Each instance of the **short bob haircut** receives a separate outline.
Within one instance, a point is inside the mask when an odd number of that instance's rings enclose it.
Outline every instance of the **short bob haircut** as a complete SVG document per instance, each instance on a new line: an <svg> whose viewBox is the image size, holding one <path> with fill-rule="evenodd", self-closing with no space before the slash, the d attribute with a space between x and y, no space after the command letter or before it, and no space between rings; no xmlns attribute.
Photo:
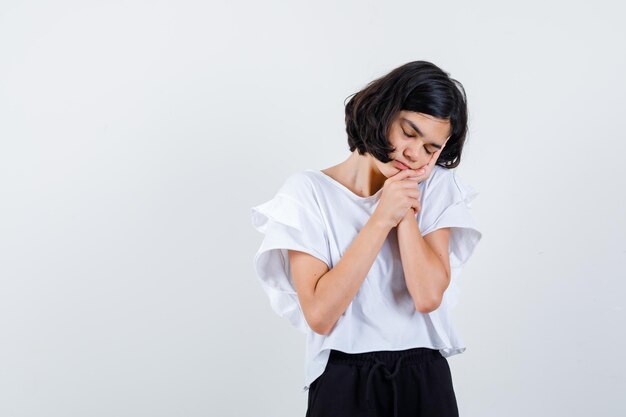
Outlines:
<svg viewBox="0 0 626 417"><path fill-rule="evenodd" d="M413 61L396 68L386 75L372 81L362 90L349 96L350 100L345 107L345 119L349 148L352 153L356 148L361 155L368 153L385 164L391 161L390 154L395 150L388 141L389 126L401 110L419 112L436 118L449 120L451 125L451 135L439 156L436 164L449 169L457 167L461 160L461 155L467 133L467 110L466 95L462 85L437 66L427 61Z"/></svg>

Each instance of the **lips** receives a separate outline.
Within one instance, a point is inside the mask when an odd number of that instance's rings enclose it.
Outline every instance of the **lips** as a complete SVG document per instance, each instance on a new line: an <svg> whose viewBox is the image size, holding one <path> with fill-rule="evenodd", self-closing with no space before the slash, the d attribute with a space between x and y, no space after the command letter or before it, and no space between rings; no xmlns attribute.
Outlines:
<svg viewBox="0 0 626 417"><path fill-rule="evenodd" d="M403 170L410 169L408 166L400 162L401 161L394 160L394 165L399 169Z"/></svg>

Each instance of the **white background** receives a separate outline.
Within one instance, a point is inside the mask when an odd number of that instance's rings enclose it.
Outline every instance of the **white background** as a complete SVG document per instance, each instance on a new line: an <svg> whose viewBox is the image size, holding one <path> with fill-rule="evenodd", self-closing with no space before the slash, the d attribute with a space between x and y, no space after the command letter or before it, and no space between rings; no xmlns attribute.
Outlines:
<svg viewBox="0 0 626 417"><path fill-rule="evenodd" d="M466 353L449 358L461 417L626 415L625 306L626 258L624 196L626 32L620 1L519 2L225 1L78 1L32 2L4 0L0 5L0 416L197 416L304 417L307 395L302 393L304 336L274 315L252 269L252 258L263 237L250 226L250 207L270 199L287 176L304 168L326 168L348 157L342 101L373 79L410 60L429 60L463 83L468 95L470 133L458 174L481 193L471 206L484 238L463 273L462 296L454 317L467 345Z"/></svg>

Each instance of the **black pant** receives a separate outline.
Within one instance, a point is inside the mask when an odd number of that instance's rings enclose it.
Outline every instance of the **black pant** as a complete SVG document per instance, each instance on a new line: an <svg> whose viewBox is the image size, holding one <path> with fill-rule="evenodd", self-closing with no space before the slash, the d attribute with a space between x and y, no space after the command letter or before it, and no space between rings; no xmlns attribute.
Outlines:
<svg viewBox="0 0 626 417"><path fill-rule="evenodd" d="M435 349L421 347L398 351L381 351L350 354L332 349L324 373L309 385L307 417L458 417L458 410L448 361Z"/></svg>

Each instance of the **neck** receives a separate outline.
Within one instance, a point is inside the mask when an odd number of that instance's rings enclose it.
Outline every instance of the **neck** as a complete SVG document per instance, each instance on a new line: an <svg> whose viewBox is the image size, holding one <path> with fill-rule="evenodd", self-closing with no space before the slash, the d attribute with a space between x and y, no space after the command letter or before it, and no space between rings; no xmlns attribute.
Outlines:
<svg viewBox="0 0 626 417"><path fill-rule="evenodd" d="M386 178L379 170L374 163L374 159L370 154L360 155L356 150L344 161L336 166L336 175L341 178L346 186L358 195L364 197L368 197L378 192L383 185Z"/></svg>

